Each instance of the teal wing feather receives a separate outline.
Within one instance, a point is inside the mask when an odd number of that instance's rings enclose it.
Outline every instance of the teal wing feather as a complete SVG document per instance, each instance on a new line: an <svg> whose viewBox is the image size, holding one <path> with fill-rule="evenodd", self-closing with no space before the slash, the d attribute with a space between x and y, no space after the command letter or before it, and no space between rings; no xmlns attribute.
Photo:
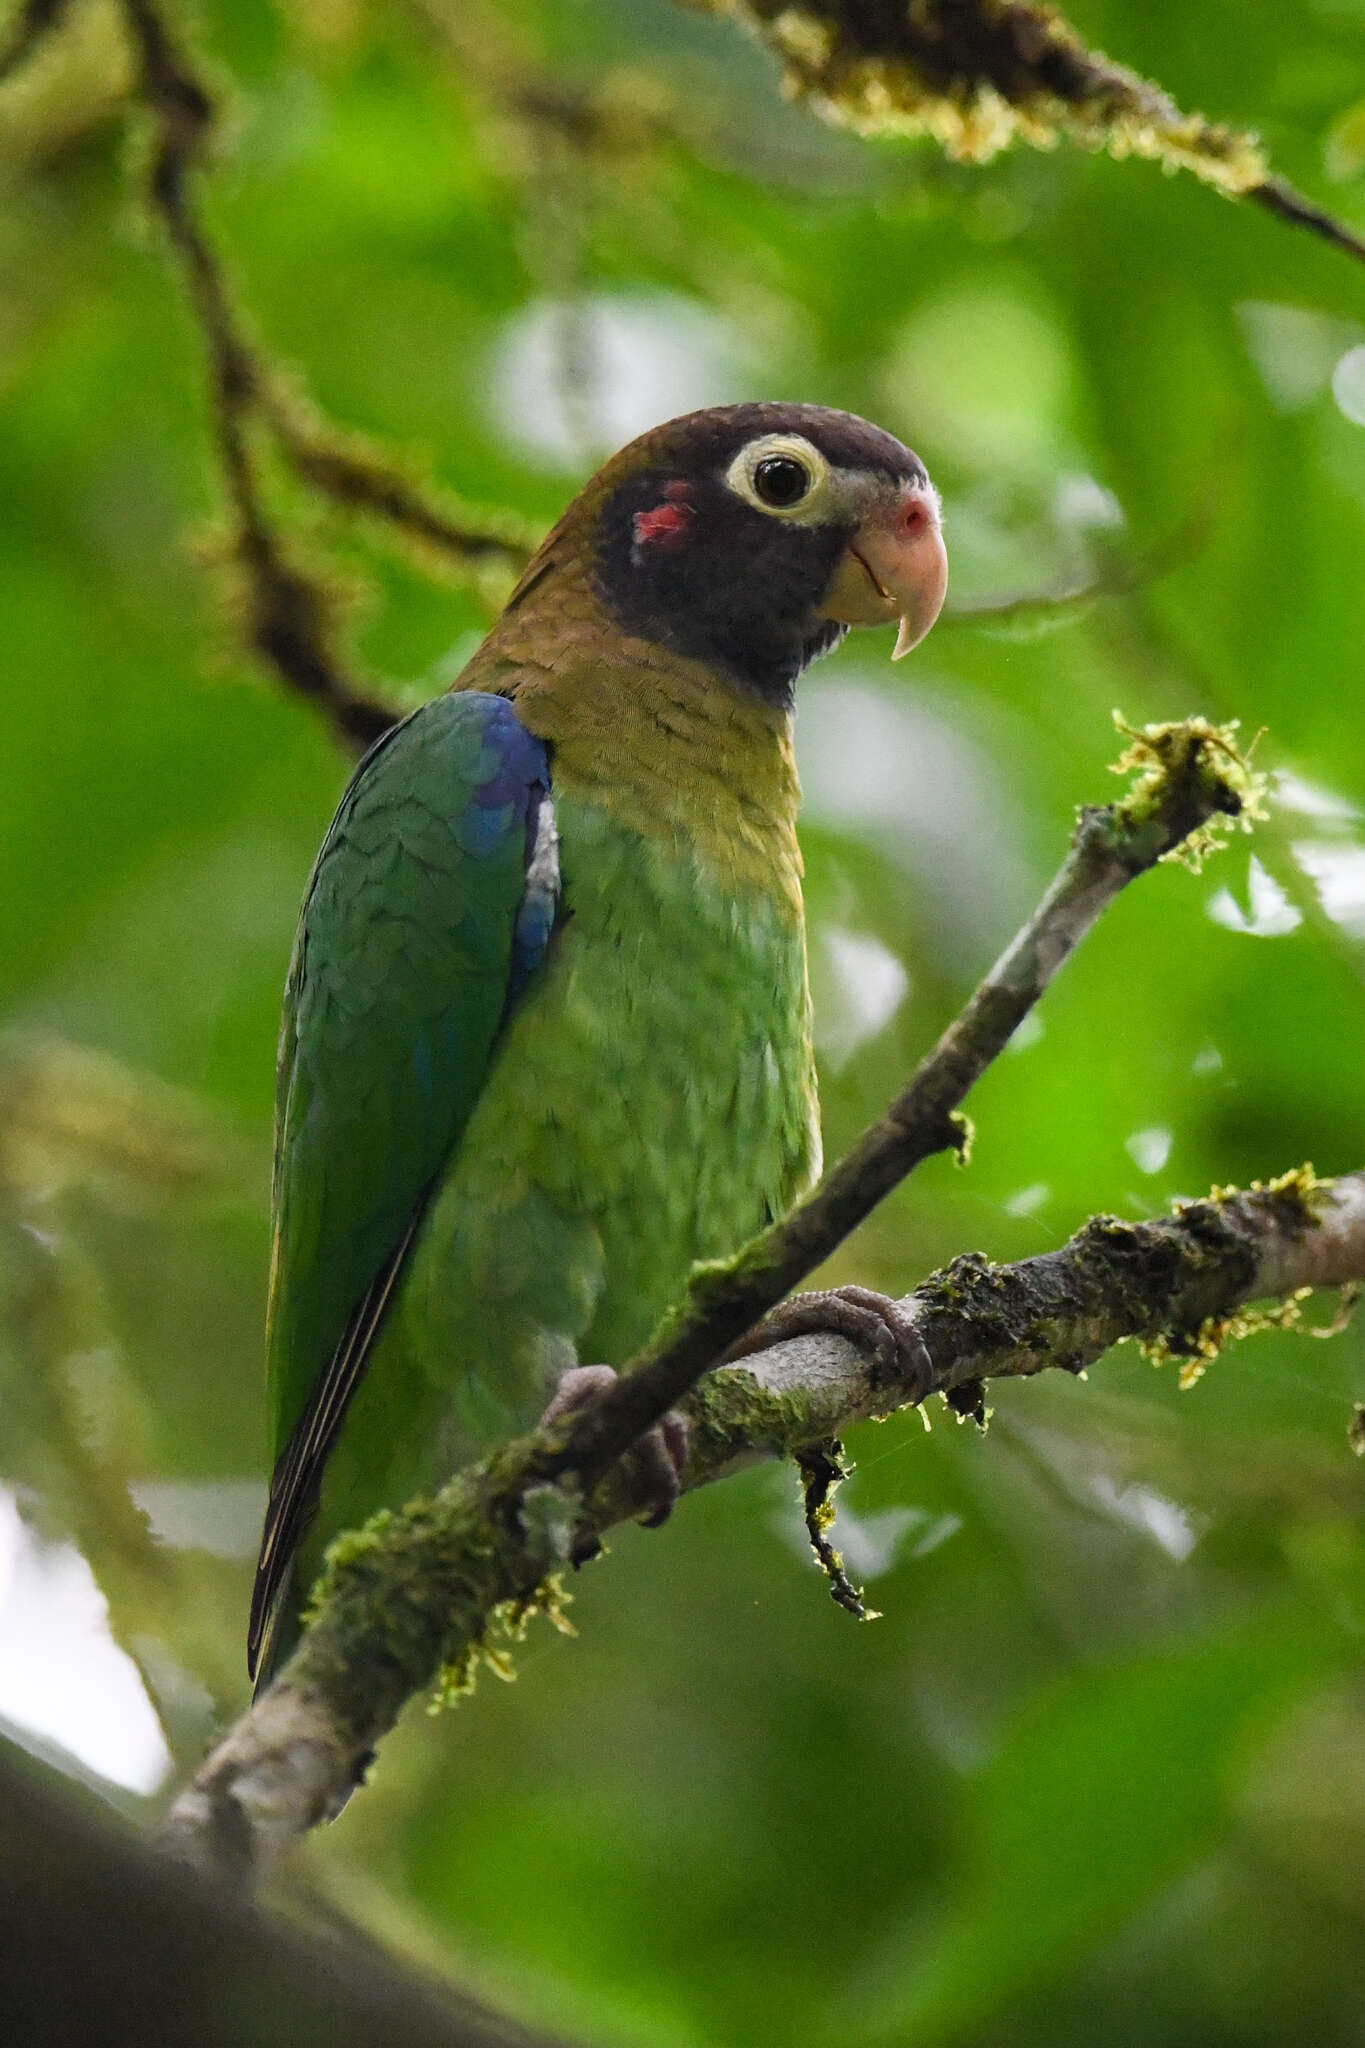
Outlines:
<svg viewBox="0 0 1365 2048"><path fill-rule="evenodd" d="M547 754L503 698L468 691L436 699L387 734L361 763L329 829L306 895L286 992L279 1062L268 1364L274 1471L252 1607L248 1652L253 1675L343 1417L426 1203L482 1089L499 1025L548 943L557 889Z"/></svg>

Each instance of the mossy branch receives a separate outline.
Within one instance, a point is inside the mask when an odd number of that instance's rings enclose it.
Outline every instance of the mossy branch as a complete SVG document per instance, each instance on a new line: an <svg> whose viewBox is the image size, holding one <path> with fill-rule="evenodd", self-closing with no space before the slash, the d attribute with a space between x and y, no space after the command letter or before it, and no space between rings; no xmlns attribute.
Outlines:
<svg viewBox="0 0 1365 2048"><path fill-rule="evenodd" d="M1255 133L1183 111L1163 88L1088 46L1056 7L1027 0L763 0L689 0L711 12L729 15L751 29L778 57L789 93L808 100L823 116L865 135L931 136L956 160L982 164L1018 141L1049 149L1065 138L1085 148L1154 159L1170 170L1187 170L1228 197L1249 199L1365 261L1365 237L1308 200L1272 171Z"/></svg>
<svg viewBox="0 0 1365 2048"><path fill-rule="evenodd" d="M1117 804L1082 811L1069 854L1043 901L898 1098L802 1205L730 1260L702 1268L644 1356L588 1408L460 1473L434 1498L379 1517L333 1546L314 1621L278 1679L208 1761L170 1816L168 1847L242 1884L346 1797L407 1699L449 1673L458 1687L502 1618L514 1626L537 1604L555 1612L554 1574L635 1504L618 1463L639 1435L682 1400L694 1423L686 1482L694 1487L755 1456L787 1454L835 1438L850 1421L921 1400L929 1391L975 1390L986 1373L1075 1365L1123 1335L1181 1337L1256 1292L1263 1265L1279 1290L1299 1284L1285 1246L1320 1238L1341 1214L1333 1191L1302 1179L1255 1197L1216 1197L1208 1215L1176 1218L1170 1247L1157 1254L1163 1226L1093 1225L1072 1277L1047 1279L1046 1261L1008 1270L965 1261L909 1301L924 1330L931 1377L913 1386L892 1383L842 1339L801 1337L701 1378L926 1156L967 1142L958 1106L1099 916L1130 881L1164 858L1198 856L1214 832L1256 813L1260 789L1227 730L1197 720L1129 732L1130 788ZM1314 1271L1335 1278L1336 1266L1319 1245ZM1365 1228L1355 1223L1365 1271Z"/></svg>
<svg viewBox="0 0 1365 2048"><path fill-rule="evenodd" d="M604 1483L585 1500L572 1485L530 1486L535 1450L523 1442L453 1481L433 1500L381 1517L333 1547L317 1619L281 1677L220 1745L173 1808L163 1834L164 1847L234 1886L249 1886L301 1834L337 1809L349 1794L408 1697L453 1671L460 1690L499 1621L516 1630L536 1606L554 1606L553 1578L586 1530L598 1535L631 1515L632 1501L620 1487ZM1248 1304L1365 1279L1365 1171L1325 1181L1306 1168L1246 1191L1218 1190L1162 1219L1133 1223L1097 1216L1061 1250L1008 1266L966 1254L905 1298L932 1364L933 1385L960 1413L978 1412L987 1378L1086 1369L1117 1343L1134 1338L1154 1352L1204 1363L1219 1343L1281 1319L1245 1315ZM843 1336L806 1334L709 1373L682 1405L690 1427L687 1491L762 1458L798 1457L862 1420L887 1414L923 1397L924 1388L898 1384Z"/></svg>
<svg viewBox="0 0 1365 2048"><path fill-rule="evenodd" d="M147 197L181 263L207 355L217 451L230 518L226 549L240 586L237 595L247 640L287 687L318 707L344 743L360 752L392 724L398 713L346 670L338 650L337 598L329 585L291 552L267 508L251 425L268 373L235 303L220 260L195 204L194 181L209 152L217 115L216 98L190 62L153 0L123 0L123 11L138 63L138 94L152 128L146 184Z"/></svg>

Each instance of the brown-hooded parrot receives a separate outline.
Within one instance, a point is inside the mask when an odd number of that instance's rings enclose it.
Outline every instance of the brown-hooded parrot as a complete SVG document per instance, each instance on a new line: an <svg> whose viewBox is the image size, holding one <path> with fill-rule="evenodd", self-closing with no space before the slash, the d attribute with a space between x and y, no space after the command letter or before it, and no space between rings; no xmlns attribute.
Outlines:
<svg viewBox="0 0 1365 2048"><path fill-rule="evenodd" d="M809 404L718 407L670 421L628 445L591 480L546 539L458 682L380 738L346 789L309 882L287 985L279 1064L268 1366L275 1463L250 1624L249 1665L265 1681L299 1634L301 1605L335 1534L440 1485L461 1464L535 1421L570 1368L627 1363L699 1261L725 1254L788 1206L819 1172L820 1144L804 928L792 724L797 677L852 626L901 622L897 655L921 640L942 607L947 573L937 495L917 454L859 417Z"/></svg>

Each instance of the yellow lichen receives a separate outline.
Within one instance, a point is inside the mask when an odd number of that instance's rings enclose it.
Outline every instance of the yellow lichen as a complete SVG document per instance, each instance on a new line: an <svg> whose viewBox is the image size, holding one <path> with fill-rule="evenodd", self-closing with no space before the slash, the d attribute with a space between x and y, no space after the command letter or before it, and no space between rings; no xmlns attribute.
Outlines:
<svg viewBox="0 0 1365 2048"><path fill-rule="evenodd" d="M1245 1190L1233 1184L1215 1184L1207 1199L1217 1203L1224 1203L1243 1195L1276 1197L1293 1194L1301 1204L1305 1223L1311 1223L1315 1218L1311 1198L1323 1184L1310 1160L1265 1181L1253 1180ZM1186 1214L1198 1204L1177 1203L1175 1213L1179 1216Z"/></svg>
<svg viewBox="0 0 1365 2048"><path fill-rule="evenodd" d="M783 10L772 23L771 32L774 42L788 56L807 69L817 70L829 61L832 51L833 37L829 28L796 8Z"/></svg>
<svg viewBox="0 0 1365 2048"><path fill-rule="evenodd" d="M1272 1330L1288 1330L1300 1328L1303 1303L1314 1291L1305 1285L1277 1303L1255 1307L1247 1307L1221 1317L1208 1317L1193 1336L1172 1343L1164 1333L1156 1339L1140 1343L1141 1352L1155 1365L1179 1362L1178 1385L1185 1392L1195 1385L1226 1344Z"/></svg>
<svg viewBox="0 0 1365 2048"><path fill-rule="evenodd" d="M1134 727L1115 709L1113 723L1129 744L1110 771L1133 778L1119 809L1127 823L1136 824L1163 806L1173 782L1194 772L1218 786L1225 800L1176 846L1159 856L1163 861L1177 861L1199 874L1206 859L1226 844L1235 830L1249 831L1266 816L1267 776L1250 765L1259 732L1245 749L1238 744L1239 720L1216 726L1204 717Z"/></svg>
<svg viewBox="0 0 1365 2048"><path fill-rule="evenodd" d="M824 117L867 135L930 136L956 160L984 164L1017 142L1052 149L1064 136L1084 148L1158 160L1170 171L1185 169L1230 196L1245 193L1266 182L1269 167L1256 136L1184 111L1157 85L1087 46L1057 9L1023 0L959 0L950 10L939 0L909 0L899 18L892 9L882 23L836 0L807 0L801 6L782 6L775 0L699 0L710 12L731 14L769 44L783 63L787 94L808 100Z"/></svg>
<svg viewBox="0 0 1365 2048"><path fill-rule="evenodd" d="M565 1611L573 1599L560 1574L551 1574L528 1600L502 1603L495 1607L481 1636L467 1647L461 1656L442 1667L426 1710L433 1716L473 1693L482 1667L503 1683L513 1683L518 1674L511 1646L524 1642L531 1619L542 1615L559 1633L574 1637L577 1632Z"/></svg>
<svg viewBox="0 0 1365 2048"><path fill-rule="evenodd" d="M1179 1363L1179 1384L1183 1391L1193 1386L1226 1344L1269 1330L1296 1330L1314 1336L1334 1334L1353 1305L1346 1301L1328 1326L1307 1326L1302 1321L1302 1306L1315 1290L1305 1285L1277 1302L1241 1308L1222 1316L1208 1316L1194 1333L1163 1334L1139 1342L1139 1349L1153 1364ZM1251 1200L1274 1201L1280 1210L1279 1225L1289 1231L1312 1228L1317 1219L1313 1197L1322 1185L1310 1161L1265 1181L1253 1180L1247 1188L1217 1184L1206 1199L1175 1204L1175 1219L1197 1228L1210 1211Z"/></svg>

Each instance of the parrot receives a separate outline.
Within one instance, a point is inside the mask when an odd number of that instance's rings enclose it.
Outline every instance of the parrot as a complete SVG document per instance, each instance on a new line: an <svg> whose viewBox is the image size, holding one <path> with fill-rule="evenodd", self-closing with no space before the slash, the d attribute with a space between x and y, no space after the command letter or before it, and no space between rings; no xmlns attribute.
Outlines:
<svg viewBox="0 0 1365 2048"><path fill-rule="evenodd" d="M698 1262L724 1256L785 1211L819 1176L821 1145L804 920L793 721L798 676L853 627L899 624L896 657L920 642L942 609L948 576L939 497L919 456L862 417L816 405L755 402L696 411L653 428L612 457L581 491L530 561L491 630L449 690L388 729L359 764L324 839L307 888L287 979L279 1052L266 1350L273 1470L249 1623L248 1667L260 1690L292 1651L328 1545L342 1532L437 1489L460 1467L592 1390L635 1356ZM655 1522L668 1512L686 1455L685 1432L673 1417L644 1456ZM895 1305L853 1288L795 1298L830 1327L861 1330Z"/></svg>

